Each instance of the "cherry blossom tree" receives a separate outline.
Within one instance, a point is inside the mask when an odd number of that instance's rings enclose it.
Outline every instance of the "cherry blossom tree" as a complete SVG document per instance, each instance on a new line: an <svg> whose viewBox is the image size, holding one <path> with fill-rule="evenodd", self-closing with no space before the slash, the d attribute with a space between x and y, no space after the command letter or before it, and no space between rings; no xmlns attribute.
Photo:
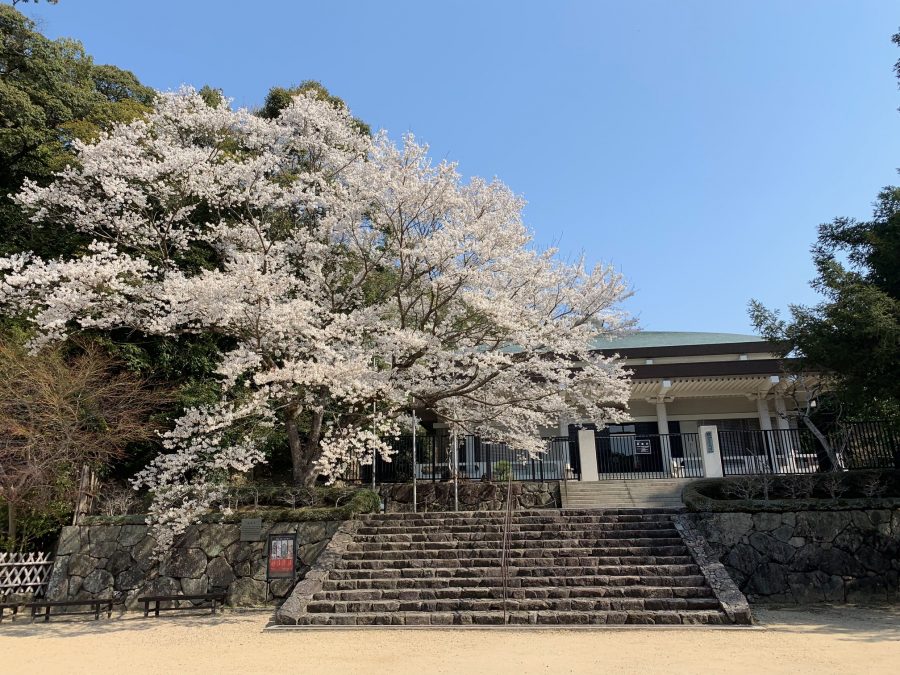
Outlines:
<svg viewBox="0 0 900 675"><path fill-rule="evenodd" d="M27 183L17 198L38 225L74 227L94 241L86 251L64 259L44 260L26 253L0 260L0 302L34 322L36 347L77 332L128 328L144 334L176 336L198 331L222 336L220 403L189 410L163 438L166 451L136 477L155 494L152 519L168 539L217 499L224 475L248 469L263 459L260 441L275 424L285 426L297 484L338 477L350 462L371 463L377 453L390 458L389 438L412 410L428 410L463 431L480 434L535 454L544 450L538 429L555 424L562 413L603 421L622 420L629 384L620 363L589 350L590 339L622 331L629 323L618 307L628 288L610 267L562 262L553 250L537 251L522 220L523 201L499 181L463 180L452 162L431 163L426 147L407 135L398 147L386 134L362 134L345 107L301 93L273 120L207 102L191 89L161 96L147 119L121 125L91 144L77 144L78 166L68 167L47 187Z"/></svg>

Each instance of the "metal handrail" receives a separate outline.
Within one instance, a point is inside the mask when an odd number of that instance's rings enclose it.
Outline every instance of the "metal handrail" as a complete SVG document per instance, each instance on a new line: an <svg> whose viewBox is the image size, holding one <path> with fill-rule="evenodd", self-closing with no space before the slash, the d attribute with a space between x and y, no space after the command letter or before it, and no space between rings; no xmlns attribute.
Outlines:
<svg viewBox="0 0 900 675"><path fill-rule="evenodd" d="M511 525L512 504L511 499L512 471L509 471L507 481L506 512L502 542L501 557L501 568L503 608L503 622L505 626L508 622L507 608L508 590L508 561L509 533Z"/></svg>

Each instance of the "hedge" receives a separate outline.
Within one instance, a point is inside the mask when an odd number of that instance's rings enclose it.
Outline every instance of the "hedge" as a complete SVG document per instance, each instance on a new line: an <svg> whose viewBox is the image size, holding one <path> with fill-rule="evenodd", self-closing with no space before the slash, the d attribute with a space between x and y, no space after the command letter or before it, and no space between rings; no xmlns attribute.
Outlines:
<svg viewBox="0 0 900 675"><path fill-rule="evenodd" d="M341 521L350 519L360 514L377 512L380 508L381 500L378 494L368 489L350 491L339 488L323 488L322 501L334 503L345 497L350 496L349 501L340 506L306 507L296 509L272 507L242 508L227 514L220 512L214 512L206 514L200 518L201 522L210 523L239 523L242 519L258 517L268 522L300 522L323 521ZM90 516L83 519L82 524L89 525L111 525L142 524L146 523L146 514L117 516Z"/></svg>
<svg viewBox="0 0 900 675"><path fill-rule="evenodd" d="M728 484L753 477L743 476L704 479L691 482L683 490L683 501L690 512L779 512L806 511L831 511L869 509L887 509L900 507L900 470L864 470L845 472L840 475L849 492L857 491L864 480L876 475L887 486L886 495L878 497L813 497L792 499L786 497L748 500L729 497L726 492ZM793 476L779 476L774 477L773 493L782 491L785 480L790 480ZM821 489L821 481L830 474L811 474L817 484L817 489Z"/></svg>

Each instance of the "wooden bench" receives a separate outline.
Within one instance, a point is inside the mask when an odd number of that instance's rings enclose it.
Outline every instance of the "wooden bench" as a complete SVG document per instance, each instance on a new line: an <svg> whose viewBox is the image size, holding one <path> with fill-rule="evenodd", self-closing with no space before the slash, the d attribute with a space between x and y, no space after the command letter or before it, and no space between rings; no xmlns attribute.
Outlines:
<svg viewBox="0 0 900 675"><path fill-rule="evenodd" d="M93 614L95 619L98 620L102 611L105 607L107 618L111 617L114 600L111 598L101 598L99 599L90 599L66 601L41 601L24 604L24 607L31 609L31 617L32 623L39 614L43 614L45 623L49 621L51 614L51 608L68 607L89 606L91 610L76 612L66 612L65 615L84 615Z"/></svg>
<svg viewBox="0 0 900 675"><path fill-rule="evenodd" d="M17 615L20 603L0 603L0 623L2 623L4 615L5 610L10 610L14 621Z"/></svg>
<svg viewBox="0 0 900 675"><path fill-rule="evenodd" d="M203 607L203 605L198 605L161 607L160 602L193 601L201 601L210 603L211 613L215 614L217 609L217 605L224 605L225 601L226 593L223 591L213 593L190 595L167 595L139 597L138 601L144 603L144 617L146 618L152 610L155 616L159 616L160 611L189 610ZM151 609L151 602L153 606Z"/></svg>

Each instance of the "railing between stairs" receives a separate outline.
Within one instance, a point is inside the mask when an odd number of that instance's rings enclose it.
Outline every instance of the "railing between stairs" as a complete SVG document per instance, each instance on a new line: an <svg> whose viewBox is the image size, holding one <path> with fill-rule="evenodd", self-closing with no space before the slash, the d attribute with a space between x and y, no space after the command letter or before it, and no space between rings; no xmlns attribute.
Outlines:
<svg viewBox="0 0 900 675"><path fill-rule="evenodd" d="M512 504L511 496L512 472L509 472L507 483L506 510L502 540L501 559L501 567L503 610L503 625L508 624L507 611L508 585L508 559L509 537L511 524Z"/></svg>

